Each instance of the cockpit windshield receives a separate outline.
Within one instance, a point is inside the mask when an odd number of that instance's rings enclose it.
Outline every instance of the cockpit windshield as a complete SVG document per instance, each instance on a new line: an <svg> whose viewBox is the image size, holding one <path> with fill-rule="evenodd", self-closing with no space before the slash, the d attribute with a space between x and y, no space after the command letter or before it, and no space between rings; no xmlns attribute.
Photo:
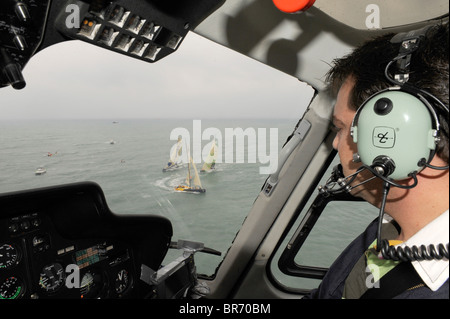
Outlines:
<svg viewBox="0 0 450 319"><path fill-rule="evenodd" d="M292 77L279 72L189 32L178 53L156 64L145 63L78 41L64 42L37 53L24 70L28 86L19 93L11 88L2 90L0 128L0 193L84 181L94 181L102 187L109 207L116 214L160 214L170 219L174 229L173 240L182 239L198 241L222 253L222 257L201 254L197 258L198 273L213 274L232 242L268 175L277 169L278 153L306 109L313 94L313 89Z"/></svg>

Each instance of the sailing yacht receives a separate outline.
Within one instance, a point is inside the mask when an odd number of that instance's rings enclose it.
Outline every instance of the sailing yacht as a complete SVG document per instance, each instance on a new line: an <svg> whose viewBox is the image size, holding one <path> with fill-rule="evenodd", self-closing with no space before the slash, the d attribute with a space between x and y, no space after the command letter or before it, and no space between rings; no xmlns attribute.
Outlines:
<svg viewBox="0 0 450 319"><path fill-rule="evenodd" d="M210 151L200 171L201 172L210 172L214 170L215 168L216 161L218 152L216 143L215 138L212 143Z"/></svg>
<svg viewBox="0 0 450 319"><path fill-rule="evenodd" d="M196 193L197 194L206 192L206 189L203 188L198 173L196 166L193 162L192 158L191 156L189 161L188 168L188 173L186 179L185 184L177 185L179 186L175 187L175 191L180 192Z"/></svg>
<svg viewBox="0 0 450 319"><path fill-rule="evenodd" d="M171 153L170 156L169 160L166 166L161 170L164 172L171 171L179 168L183 166L181 164L182 144L182 138L180 137L179 136L176 146Z"/></svg>

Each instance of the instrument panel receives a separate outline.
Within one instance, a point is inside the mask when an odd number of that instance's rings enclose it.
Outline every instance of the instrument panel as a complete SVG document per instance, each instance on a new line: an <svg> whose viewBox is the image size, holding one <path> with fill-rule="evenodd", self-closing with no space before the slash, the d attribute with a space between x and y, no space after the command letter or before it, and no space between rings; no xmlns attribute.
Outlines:
<svg viewBox="0 0 450 319"><path fill-rule="evenodd" d="M132 248L120 241L108 240L66 240L55 231L47 215L33 213L7 219L1 221L1 232L9 235L0 242L0 299L15 299L23 297L32 299L43 298L119 298L124 297L131 293L136 276Z"/></svg>
<svg viewBox="0 0 450 319"><path fill-rule="evenodd" d="M0 197L0 206L6 199L9 217L0 212L0 299L38 299L61 298L96 299L121 298L145 298L152 289L139 280L141 264L151 265L152 270L159 267L170 243L171 228L164 219L152 216L146 223L141 217L119 218L120 222L106 209L93 201L100 193L91 193L100 191L90 184L79 186L62 187L68 192L58 191L58 196L50 195L59 188L44 191L42 195L47 194L36 201L29 197L36 192L18 194L18 198L28 197L27 204L17 206L17 200L12 205L10 196ZM152 228L161 228L161 222L165 224L163 232L152 232ZM144 230L153 233L146 236ZM76 203L69 199L74 197ZM43 208L48 204L48 209Z"/></svg>

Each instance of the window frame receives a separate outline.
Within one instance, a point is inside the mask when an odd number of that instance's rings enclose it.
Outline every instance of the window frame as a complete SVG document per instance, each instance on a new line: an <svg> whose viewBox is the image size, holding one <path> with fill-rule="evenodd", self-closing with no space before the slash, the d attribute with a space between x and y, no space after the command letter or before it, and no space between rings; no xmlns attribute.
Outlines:
<svg viewBox="0 0 450 319"><path fill-rule="evenodd" d="M329 267L307 265L298 263L294 260L303 252L300 251L328 204L335 202L364 202L364 200L353 196L345 192L338 195L332 195L325 197L319 194L313 196L317 189L318 185L323 182L325 176L332 166L337 164L337 150L331 149L329 154L321 169L316 176L315 180L306 191L306 195L298 203L290 222L285 229L276 246L267 264L267 275L270 281L279 289L285 292L303 295L307 294L314 288L298 285L291 285L284 283L282 278L273 270L276 269L284 276L295 278L310 280L322 280L328 271Z"/></svg>
<svg viewBox="0 0 450 319"><path fill-rule="evenodd" d="M328 195L318 194L308 209L308 210L278 259L278 267L285 275L305 278L322 280L329 268L301 265L296 262L295 258L299 252L309 235L311 231L322 214L328 204L337 201L347 201L352 202L364 200L354 197L347 193L342 193L337 195ZM303 206L299 206L297 209L303 210Z"/></svg>

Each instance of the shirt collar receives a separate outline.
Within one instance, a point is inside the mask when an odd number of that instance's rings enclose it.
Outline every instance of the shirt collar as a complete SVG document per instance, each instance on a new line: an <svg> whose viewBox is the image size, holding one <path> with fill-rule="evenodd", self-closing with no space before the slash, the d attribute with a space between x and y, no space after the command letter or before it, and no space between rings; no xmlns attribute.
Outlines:
<svg viewBox="0 0 450 319"><path fill-rule="evenodd" d="M428 246L428 245L433 244L437 247L441 243L445 245L449 242L449 210L447 210L427 225L405 242L399 245L401 247L414 245L418 247L422 245ZM438 290L449 278L449 263L448 259L442 259L440 260L432 260L414 261L412 264L419 275L427 286L434 291Z"/></svg>

